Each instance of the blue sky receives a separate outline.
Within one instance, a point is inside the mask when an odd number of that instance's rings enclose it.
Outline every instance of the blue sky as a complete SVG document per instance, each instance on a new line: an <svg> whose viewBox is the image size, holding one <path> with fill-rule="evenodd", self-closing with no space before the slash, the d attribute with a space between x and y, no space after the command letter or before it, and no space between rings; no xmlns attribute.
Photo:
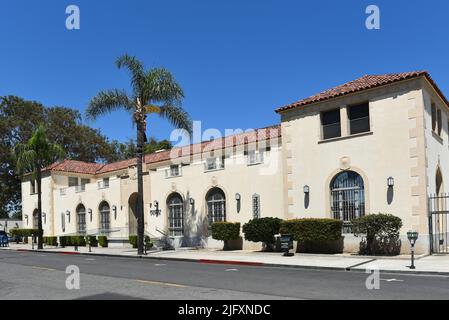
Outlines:
<svg viewBox="0 0 449 320"><path fill-rule="evenodd" d="M115 58L124 53L138 56L148 67L163 66L172 71L184 89L186 96L183 105L195 120L201 120L203 129L216 128L223 132L227 128L256 128L278 123L280 118L274 112L275 108L369 73L375 74L427 69L447 96L449 91L447 72L449 68L449 2L445 0L436 1L377 1L347 0L343 1L255 0L168 0L162 1L120 0L52 0L29 1L15 0L0 0L0 95L12 94L39 101L48 106L59 105L76 108L83 112L90 98L102 89L115 88L129 89L128 74L114 66ZM101 130L111 139L125 140L136 136L127 113L116 112L88 124ZM81 12L81 30L70 31L65 28L65 8L72 3L78 5ZM381 11L381 30L367 30L365 26L365 9L370 4L378 5ZM168 138L172 128L164 121L150 122L148 134L160 139Z"/></svg>

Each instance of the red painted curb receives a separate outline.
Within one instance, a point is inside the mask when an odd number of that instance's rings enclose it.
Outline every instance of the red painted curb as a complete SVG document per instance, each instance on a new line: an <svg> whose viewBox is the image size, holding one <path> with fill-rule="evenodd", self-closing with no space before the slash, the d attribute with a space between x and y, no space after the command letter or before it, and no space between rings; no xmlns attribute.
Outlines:
<svg viewBox="0 0 449 320"><path fill-rule="evenodd" d="M218 264L237 265L256 266L263 266L264 264L265 263L257 262L247 262L241 261L223 260L219 260L203 259L199 259L198 261L199 263L212 264Z"/></svg>
<svg viewBox="0 0 449 320"><path fill-rule="evenodd" d="M67 255L80 254L80 252L63 251L57 251L53 252L50 253L66 254ZM27 249L14 249L15 251L24 252L46 252L48 251L43 251Z"/></svg>

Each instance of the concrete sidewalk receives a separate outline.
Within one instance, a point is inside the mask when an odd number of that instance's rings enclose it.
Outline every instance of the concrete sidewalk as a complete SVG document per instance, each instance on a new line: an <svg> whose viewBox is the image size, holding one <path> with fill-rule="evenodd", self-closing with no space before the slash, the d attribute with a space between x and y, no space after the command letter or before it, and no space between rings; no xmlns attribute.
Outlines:
<svg viewBox="0 0 449 320"><path fill-rule="evenodd" d="M206 249L197 249L189 248L170 251L159 251L155 250L149 251L147 255L138 256L136 250L131 248L109 248L93 247L90 253L87 247L79 247L77 252L73 247L62 248L45 246L40 252L67 254L101 255L105 256L128 257L151 259L162 259L184 261L193 261L203 263L210 263L239 265L295 267L299 268L343 270L364 272L368 269L378 269L382 272L401 273L449 275L449 255L417 256L415 262L416 269L412 270L408 268L410 264L410 256L406 255L391 257L371 257L342 254L327 255L321 254L296 254L291 257L285 257L280 253L272 253L242 250L236 251L225 251ZM4 250L31 251L31 244L11 244L10 247L0 248Z"/></svg>

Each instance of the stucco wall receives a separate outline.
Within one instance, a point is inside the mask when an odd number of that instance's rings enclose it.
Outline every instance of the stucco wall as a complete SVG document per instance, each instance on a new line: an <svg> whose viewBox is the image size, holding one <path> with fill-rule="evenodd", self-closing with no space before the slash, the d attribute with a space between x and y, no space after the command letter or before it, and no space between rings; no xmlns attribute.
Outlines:
<svg viewBox="0 0 449 320"><path fill-rule="evenodd" d="M363 177L365 188L365 213L390 213L400 217L404 225L402 233L423 222L412 217L412 209L416 204L412 199L412 189L422 177L413 177L412 170L418 166L416 135L420 135L415 117L410 117L420 105L421 91L419 81L407 81L399 84L363 92L327 102L313 105L291 111L282 115L283 145L285 173L284 193L288 196L285 204L286 216L290 218L301 217L331 217L330 200L330 184L334 176L343 170L353 170ZM341 110L342 138L326 141L321 141L321 131L320 112L364 102L369 101L370 119L370 132L349 137L345 109ZM304 184L310 186L310 194L307 208L303 189ZM389 194L386 179L390 176L394 178L393 192Z"/></svg>

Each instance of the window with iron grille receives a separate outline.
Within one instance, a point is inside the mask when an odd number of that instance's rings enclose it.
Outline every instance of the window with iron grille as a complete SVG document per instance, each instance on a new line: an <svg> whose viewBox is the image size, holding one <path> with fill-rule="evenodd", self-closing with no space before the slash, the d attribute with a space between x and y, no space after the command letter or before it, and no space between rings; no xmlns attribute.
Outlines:
<svg viewBox="0 0 449 320"><path fill-rule="evenodd" d="M254 194L252 197L252 201L253 215L253 219L257 219L260 218L260 197L258 194Z"/></svg>
<svg viewBox="0 0 449 320"><path fill-rule="evenodd" d="M170 236L183 236L183 214L184 208L182 198L178 193L173 193L175 194L170 195L167 201L168 210L169 232Z"/></svg>
<svg viewBox="0 0 449 320"><path fill-rule="evenodd" d="M331 195L331 205L332 215L334 219L343 220L343 233L352 233L352 226L351 221L356 218L365 215L365 206L364 183L362 177L354 171L345 171L338 174L333 180L330 187Z"/></svg>
<svg viewBox="0 0 449 320"><path fill-rule="evenodd" d="M84 206L85 205L80 204L77 208L76 212L77 214L77 230L78 234L82 235L86 233L86 210Z"/></svg>
<svg viewBox="0 0 449 320"><path fill-rule="evenodd" d="M209 191L206 197L209 228L215 222L222 222L226 221L226 210L225 197L224 193L221 189L217 188L213 188L213 189Z"/></svg>
<svg viewBox="0 0 449 320"><path fill-rule="evenodd" d="M349 107L348 112L349 124L350 130L350 134L354 134L366 132L370 131L369 108L369 102Z"/></svg>
<svg viewBox="0 0 449 320"><path fill-rule="evenodd" d="M335 110L324 112L321 113L322 136L322 140L338 137L342 136L341 135L340 109L335 109Z"/></svg>
<svg viewBox="0 0 449 320"><path fill-rule="evenodd" d="M106 234L109 232L110 228L110 208L108 203L104 202L103 201L100 205L100 233L105 234Z"/></svg>

